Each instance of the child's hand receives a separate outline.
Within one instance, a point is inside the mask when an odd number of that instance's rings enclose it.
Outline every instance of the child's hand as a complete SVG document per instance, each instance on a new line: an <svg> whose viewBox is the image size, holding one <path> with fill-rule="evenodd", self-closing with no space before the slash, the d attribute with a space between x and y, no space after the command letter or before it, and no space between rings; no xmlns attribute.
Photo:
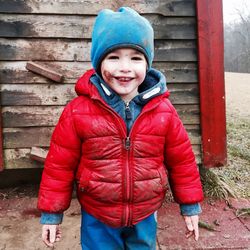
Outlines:
<svg viewBox="0 0 250 250"><path fill-rule="evenodd" d="M196 241L198 241L199 235L199 226L198 228L199 216L197 215L189 216L185 216L185 214L183 217L186 224L187 230L188 230L186 234L187 239L188 238L192 236L193 234L194 236Z"/></svg>
<svg viewBox="0 0 250 250"><path fill-rule="evenodd" d="M60 240L61 236L61 230L59 229L59 225L48 225L44 224L42 228L42 239L45 244L50 247L53 247L53 243Z"/></svg>

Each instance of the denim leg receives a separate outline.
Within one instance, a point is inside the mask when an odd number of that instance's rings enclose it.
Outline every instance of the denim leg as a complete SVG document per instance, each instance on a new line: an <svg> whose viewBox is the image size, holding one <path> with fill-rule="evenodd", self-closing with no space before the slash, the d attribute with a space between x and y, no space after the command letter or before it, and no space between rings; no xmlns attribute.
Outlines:
<svg viewBox="0 0 250 250"><path fill-rule="evenodd" d="M82 211L81 232L81 242L82 250L125 250L123 240L121 236L121 232L122 228L113 228L101 222L94 217L84 211Z"/></svg>
<svg viewBox="0 0 250 250"><path fill-rule="evenodd" d="M155 250L156 248L156 239L157 229L156 212L150 216L137 224L131 227L124 228L123 231L123 237L125 244L125 249L128 250Z"/></svg>

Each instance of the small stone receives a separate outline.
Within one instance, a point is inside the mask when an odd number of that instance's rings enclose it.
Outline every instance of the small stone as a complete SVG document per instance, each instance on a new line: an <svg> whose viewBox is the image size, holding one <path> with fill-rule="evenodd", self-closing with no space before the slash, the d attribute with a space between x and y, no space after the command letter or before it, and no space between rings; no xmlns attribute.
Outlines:
<svg viewBox="0 0 250 250"><path fill-rule="evenodd" d="M228 234L226 234L222 236L226 239L230 239L228 238L232 237Z"/></svg>
<svg viewBox="0 0 250 250"><path fill-rule="evenodd" d="M165 230L170 227L169 226L169 225L164 225L166 226L158 226L157 229L161 230Z"/></svg>
<svg viewBox="0 0 250 250"><path fill-rule="evenodd" d="M211 200L209 200L208 203L209 205L214 206L215 206L215 202Z"/></svg>
<svg viewBox="0 0 250 250"><path fill-rule="evenodd" d="M214 225L219 226L220 226L220 223L218 219L217 219L213 221Z"/></svg>

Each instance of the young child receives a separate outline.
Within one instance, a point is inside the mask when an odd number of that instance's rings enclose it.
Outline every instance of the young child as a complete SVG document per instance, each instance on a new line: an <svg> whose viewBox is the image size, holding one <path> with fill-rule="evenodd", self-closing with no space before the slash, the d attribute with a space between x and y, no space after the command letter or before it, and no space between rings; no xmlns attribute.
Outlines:
<svg viewBox="0 0 250 250"><path fill-rule="evenodd" d="M104 10L99 13L93 29L92 40L91 58L94 69L88 71L77 81L76 90L78 96L66 106L53 133L49 152L46 160L39 192L38 207L42 212L41 223L43 224L42 237L46 245L51 246L61 238L61 232L58 225L62 222L63 213L69 206L75 181L77 185L77 196L82 208L81 245L84 250L94 250L145 249L152 250L156 248L156 233L157 229L156 214L157 209L161 207L166 193L168 179L176 202L180 204L181 212L187 227L187 237L194 236L198 241L198 215L201 211L199 203L203 198L202 189L195 159L187 134L174 108L168 99L169 94L166 88L166 80L162 73L151 67L154 55L153 30L149 22L132 9L123 6L116 12L109 10Z"/></svg>

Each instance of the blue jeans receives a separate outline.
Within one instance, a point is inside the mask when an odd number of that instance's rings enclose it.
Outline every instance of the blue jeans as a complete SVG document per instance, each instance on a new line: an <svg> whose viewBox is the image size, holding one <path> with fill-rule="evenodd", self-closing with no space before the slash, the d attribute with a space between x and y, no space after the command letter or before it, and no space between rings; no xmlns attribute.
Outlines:
<svg viewBox="0 0 250 250"><path fill-rule="evenodd" d="M131 227L113 228L101 222L89 214L82 210L81 238L81 242L82 250L156 250L156 236L157 230L156 213L151 215L142 221L135 225Z"/></svg>

